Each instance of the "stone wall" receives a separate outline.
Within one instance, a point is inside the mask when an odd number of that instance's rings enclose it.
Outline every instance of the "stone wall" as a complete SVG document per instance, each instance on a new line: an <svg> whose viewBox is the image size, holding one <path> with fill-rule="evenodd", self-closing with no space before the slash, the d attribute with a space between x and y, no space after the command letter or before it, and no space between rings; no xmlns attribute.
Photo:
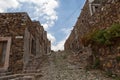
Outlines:
<svg viewBox="0 0 120 80"><path fill-rule="evenodd" d="M72 50L76 52L80 50L84 49L84 47L88 47L88 46L91 47L92 52L92 56L90 60L88 60L88 64L91 59L92 63L91 63L93 66L95 62L96 64L96 58L98 58L100 62L100 68L108 72L109 72L120 75L119 72L120 74L120 62L116 60L119 56L119 48L120 44L117 43L120 43L120 38L116 38L118 39L114 41L116 42L112 47L106 46L98 46L96 43L96 45L91 44L87 46L85 46L83 42L82 43L82 38L91 31L95 29L106 29L112 25L113 24L120 24L120 1L118 0L106 0L104 3L104 1L101 3L99 5L96 9L94 13L91 16L90 11L90 5L88 1L89 0L87 0L82 10L77 22L76 23L74 28L70 35L65 44L65 50ZM96 4L95 2L96 0L94 0L94 2L90 4Z"/></svg>
<svg viewBox="0 0 120 80"><path fill-rule="evenodd" d="M35 21L31 24L33 25L27 28L29 29L26 29L26 32L25 37L26 35L24 42L25 40L25 44L24 46L26 50L26 52L24 54L24 72L37 71L37 69L41 68L39 66L42 62L41 63L42 59L41 58L49 53L50 53L51 48L51 44L49 40L47 38L47 33L48 32L44 31L43 26L42 27L38 21Z"/></svg>
<svg viewBox="0 0 120 80"><path fill-rule="evenodd" d="M77 21L74 27L74 28L71 33L65 44L65 49L69 49L69 50L73 49L76 49L72 47L73 46L75 47L75 45L77 50L78 47L79 49L82 48L76 45L78 45L82 45L81 40L81 39L83 36L94 28L96 27L97 28L104 28L109 27L114 23L120 23L119 7L119 0L118 2L114 2L111 0L108 1L104 6L102 5L98 7L95 13L94 12L92 16L90 13L90 9L89 5L90 7L88 0L87 0L82 10L81 9L81 13L80 16L79 16Z"/></svg>
<svg viewBox="0 0 120 80"><path fill-rule="evenodd" d="M10 68L9 66L9 71L13 71L13 69L16 71L22 70L23 64L22 57L23 59L24 49L23 47L24 43L24 33L26 26L30 25L31 23L31 21L26 13L21 13L23 14L19 13L15 14L17 13L0 13L0 36L3 37L11 37L12 39L10 53L10 59L9 64Z"/></svg>
<svg viewBox="0 0 120 80"><path fill-rule="evenodd" d="M34 57L38 57L44 55L48 53L46 47L47 49L49 45L49 50L50 48L50 43L48 39L47 38L47 34L43 32L45 32L47 31L44 31L43 26L42 27L38 21L31 21L31 20L28 15L29 14L22 12L24 13L0 13L0 37L11 37L12 40L10 49L9 62L9 66L8 71L14 73L20 73L23 69L23 68L27 63L32 55L33 59ZM50 52L50 50L48 51Z"/></svg>
<svg viewBox="0 0 120 80"><path fill-rule="evenodd" d="M65 49L73 50L77 51L75 50L81 49L82 45L81 41L80 43L80 38L85 34L87 33L85 32L88 32L90 27L89 20L91 16L90 13L89 7L89 3L87 0L82 10L81 9L81 13L80 16L79 16L77 21L74 27L74 28L71 33L65 44Z"/></svg>

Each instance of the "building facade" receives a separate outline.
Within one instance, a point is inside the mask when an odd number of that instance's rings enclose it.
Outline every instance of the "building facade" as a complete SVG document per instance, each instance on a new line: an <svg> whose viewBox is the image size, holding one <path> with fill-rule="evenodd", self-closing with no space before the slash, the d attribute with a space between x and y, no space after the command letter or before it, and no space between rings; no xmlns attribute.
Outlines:
<svg viewBox="0 0 120 80"><path fill-rule="evenodd" d="M85 37L83 36L90 35L91 32L97 30L104 30L108 29L114 24L119 24L120 26L120 0L86 0L86 2L76 23L73 30L72 31L70 35L66 41L64 47L65 45L65 50L72 50L77 53L82 50L84 49L91 48L88 50L86 50L88 54L88 55L92 55L88 57L88 63L91 63L92 66L96 65L97 60L99 63L99 68L106 71L107 72L111 72L109 73L120 75L120 61L117 59L120 59L120 41L120 37L118 37L115 39L113 39L113 43L115 43L111 45L113 46L99 45L94 43L92 44L85 45L84 42L87 38L83 38ZM82 54L81 52L80 54Z"/></svg>
<svg viewBox="0 0 120 80"><path fill-rule="evenodd" d="M48 53L50 53L51 49L51 44L49 40L47 38L47 32L46 32L38 21L32 21L28 15L27 13L22 12L20 13L0 13L0 48L1 46L0 51L1 58L0 63L1 67L0 68L0 72L4 72L6 71L14 73L18 73L23 71L23 68L27 65L28 61L32 58L40 57L47 54Z"/></svg>

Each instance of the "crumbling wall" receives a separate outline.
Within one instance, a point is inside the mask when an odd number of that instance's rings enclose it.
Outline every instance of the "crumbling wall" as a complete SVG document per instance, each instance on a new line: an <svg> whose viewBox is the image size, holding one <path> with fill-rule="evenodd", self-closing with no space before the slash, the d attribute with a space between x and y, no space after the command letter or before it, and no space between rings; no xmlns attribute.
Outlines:
<svg viewBox="0 0 120 80"><path fill-rule="evenodd" d="M32 26L31 26L27 28L26 27L25 36L24 42L25 40L24 46L25 50L24 57L24 72L37 71L38 68L40 68L39 66L42 62L42 56L47 55L45 54L50 53L50 50L48 52L48 48L49 50L50 48L50 44L52 44L47 42L51 42L47 39L47 32L43 29L43 25L42 27L41 25L38 21L34 21L33 23L32 21Z"/></svg>
<svg viewBox="0 0 120 80"><path fill-rule="evenodd" d="M43 55L47 54L47 51L48 45L50 50L50 44L48 44L49 40L47 38L47 33L44 33L47 31L44 31L43 26L42 27L38 21L31 21L31 20L28 15L29 14L22 12L24 13L20 12L22 13L0 13L0 37L11 37L12 40L11 44L10 51L9 66L8 71L14 73L18 73L22 72L23 68L28 62L31 56L33 57L33 58L42 56Z"/></svg>
<svg viewBox="0 0 120 80"><path fill-rule="evenodd" d="M24 48L23 49L24 42L24 33L26 26L30 25L31 23L31 21L28 16L27 13L16 13L18 14L14 13L0 13L0 36L3 37L11 37L12 39L10 53L9 69L8 70L12 72L18 72L22 70L23 65L23 61L22 58L23 60Z"/></svg>
<svg viewBox="0 0 120 80"><path fill-rule="evenodd" d="M103 44L103 46L96 44L91 44L92 53L93 59L92 65L96 66L96 63L99 63L99 65L97 64L99 67L100 68L111 74L115 74L120 75L120 67L119 63L120 65L119 58L120 54L119 50L120 44L119 45L120 41L120 38L118 38L114 40L114 44L111 46L104 46ZM102 29L106 29L110 27L112 26L110 25L116 24L120 24L120 3L119 1L117 2L113 2L106 4L103 6L101 6L101 11L98 12L93 14L91 20L95 23L91 24L93 26L93 30L95 28Z"/></svg>
<svg viewBox="0 0 120 80"><path fill-rule="evenodd" d="M83 35L87 33L85 32L88 32L90 28L90 26L89 21L91 20L89 20L91 16L90 13L89 7L89 3L87 0L82 10L81 9L81 13L80 16L79 16L77 21L74 27L74 28L71 33L69 37L65 43L65 49L68 50L75 50L75 51L79 49L82 49L82 45L81 40L80 40Z"/></svg>
<svg viewBox="0 0 120 80"><path fill-rule="evenodd" d="M76 51L78 50L76 50L74 46L76 46L80 45L79 50L85 49L83 48L86 47L90 46L92 51L92 55L91 58L93 59L89 59L88 62L89 64L89 61L93 63L90 63L93 65L97 63L99 63L100 66L98 67L106 71L116 74L120 75L119 73L120 71L120 64L119 66L120 62L117 60L119 57L119 47L120 45L117 43L120 43L120 39L118 37L115 41L116 43L110 47L108 46L101 46L97 44L90 44L87 46L85 45L83 44L85 43L81 42L86 40L85 38L83 39L84 36L89 35L92 30L97 29L106 29L110 27L111 25L116 24L120 24L120 1L118 0L109 0L104 2L104 4L102 4L97 8L96 12L94 12L91 16L89 12L90 12L89 7L88 0L87 0L80 15L80 17L79 17L77 22L72 32L71 33L71 34L67 40L65 44L65 50L71 50L75 49L74 51L78 52ZM76 29L78 33L75 36L75 31ZM75 38L77 35L79 38ZM75 40L76 39L76 42L74 42ZM78 42L80 43L77 43ZM100 60L97 60L98 59Z"/></svg>

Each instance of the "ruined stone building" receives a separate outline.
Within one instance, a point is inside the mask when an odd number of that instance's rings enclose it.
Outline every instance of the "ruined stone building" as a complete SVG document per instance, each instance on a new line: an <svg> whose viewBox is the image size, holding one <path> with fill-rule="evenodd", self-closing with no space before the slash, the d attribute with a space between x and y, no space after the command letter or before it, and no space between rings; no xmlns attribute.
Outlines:
<svg viewBox="0 0 120 80"><path fill-rule="evenodd" d="M32 21L28 15L27 13L22 12L20 13L0 13L0 72L5 72L18 73L22 72L28 64L31 59L33 60L35 58L39 58L45 55L51 51L51 43L47 38L47 33L38 21ZM36 61L40 64L42 62Z"/></svg>
<svg viewBox="0 0 120 80"><path fill-rule="evenodd" d="M95 59L96 58L100 59L100 66L103 70L112 72L113 73L119 74L120 72L120 62L117 62L116 58L120 57L120 49L119 51L120 44L117 43L120 43L120 39L118 37L117 39L111 47L105 46L100 46L93 44L95 45L90 44L86 46L83 42L85 41L84 37L87 33L89 35L92 30L97 29L101 30L109 28L111 25L116 24L120 24L120 0L86 0L85 4L77 21L75 25L73 30L72 30L70 35L66 41L64 47L65 45L65 50L72 50L76 52L81 50L87 47L89 47L93 50L91 51L98 53L92 61L92 63L94 63L96 59ZM94 57L93 55L92 57ZM112 54L113 53L115 54Z"/></svg>
<svg viewBox="0 0 120 80"><path fill-rule="evenodd" d="M86 2L82 10L81 11L81 12L80 16L79 16L77 21L74 27L74 28L71 33L65 44L65 48L66 50L69 49L78 49L76 48L81 49L79 48L83 47L80 39L81 39L83 35L90 31L93 27L98 27L102 28L107 27L114 23L120 23L119 16L120 18L119 13L119 3L115 3L114 4L115 0L86 0ZM78 45L79 43L81 45ZM72 47L73 45L74 47L74 48ZM77 45L75 45L76 43ZM113 4L115 5L112 5Z"/></svg>

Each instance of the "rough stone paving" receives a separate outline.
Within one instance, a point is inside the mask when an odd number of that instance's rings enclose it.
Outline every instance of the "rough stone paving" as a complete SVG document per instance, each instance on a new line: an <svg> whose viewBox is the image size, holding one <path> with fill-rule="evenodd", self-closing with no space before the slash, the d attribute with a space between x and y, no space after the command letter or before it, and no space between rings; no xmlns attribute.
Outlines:
<svg viewBox="0 0 120 80"><path fill-rule="evenodd" d="M111 79L106 76L105 75L105 74L100 71L97 70L87 71L82 67L84 66L80 66L85 64L83 63L81 63L77 64L71 63L73 59L70 58L70 56L73 57L73 53L72 53L69 51L65 51L63 52L51 53L51 54L48 59L48 62L44 64L44 65L41 69L41 71L42 77L35 79L38 80L114 80L112 79Z"/></svg>
<svg viewBox="0 0 120 80"><path fill-rule="evenodd" d="M0 80L116 80L111 78L110 79L107 75L106 76L104 72L97 70L87 70L83 67L85 67L85 63L83 62L76 62L79 60L74 60L77 58L73 57L77 54L74 54L74 56L72 51L63 51L59 52L54 52L48 55L48 57L44 58L44 60L42 64L41 62L42 66L39 71L40 72L31 73L27 73L17 74L5 76L0 77ZM84 59L85 58L86 60L85 56L87 55L84 55L80 58ZM84 58L82 58L83 56Z"/></svg>

